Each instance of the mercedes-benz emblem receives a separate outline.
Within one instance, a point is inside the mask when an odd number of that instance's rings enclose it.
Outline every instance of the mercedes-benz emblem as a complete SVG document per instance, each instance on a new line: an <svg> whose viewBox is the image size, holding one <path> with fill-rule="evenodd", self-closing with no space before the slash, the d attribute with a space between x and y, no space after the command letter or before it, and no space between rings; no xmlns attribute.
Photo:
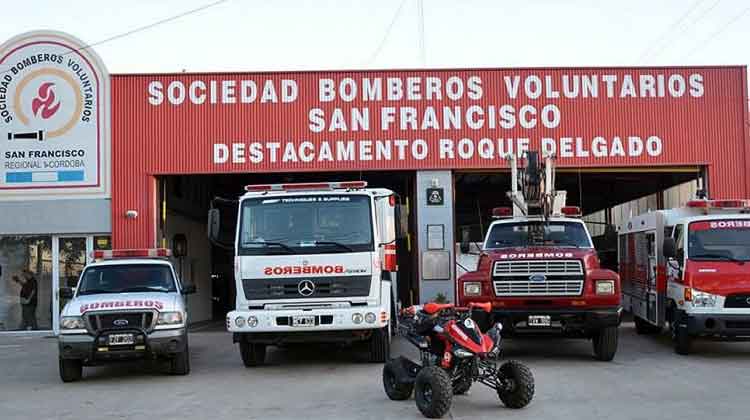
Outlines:
<svg viewBox="0 0 750 420"><path fill-rule="evenodd" d="M310 280L304 280L298 283L298 292L303 296L309 296L313 294L315 289L315 284Z"/></svg>

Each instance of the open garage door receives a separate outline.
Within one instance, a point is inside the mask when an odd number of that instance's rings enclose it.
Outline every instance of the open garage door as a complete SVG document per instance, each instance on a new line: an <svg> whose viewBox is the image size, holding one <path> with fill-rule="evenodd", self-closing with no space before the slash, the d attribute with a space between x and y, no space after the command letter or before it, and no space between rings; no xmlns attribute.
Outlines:
<svg viewBox="0 0 750 420"><path fill-rule="evenodd" d="M592 168L580 169L558 168L556 175L556 189L567 191L567 204L581 207L583 214L587 215L611 208L630 201L655 194L653 209L661 208L663 204L659 199L659 193L671 187L695 180L702 174L701 167L646 168ZM454 172L455 196L455 217L456 239L468 234L470 241L475 243L472 252L476 251L482 241L487 228L492 221L491 212L494 207L510 207L511 203L505 194L510 188L511 178L509 170L488 172L486 171ZM603 226L597 229L590 225L591 232L600 232L600 236L594 236L594 242L607 265L617 265L607 259L610 254L616 254L616 243L607 240L610 236L616 240L616 234L611 228L607 229ZM477 257L469 255L458 255L457 274L461 275L465 270L474 270ZM599 222L588 222L592 224L607 224L606 219Z"/></svg>
<svg viewBox="0 0 750 420"><path fill-rule="evenodd" d="M160 212L157 232L160 243L164 246L172 247L176 239L183 235L187 241L187 254L178 265L182 267L181 277L197 285L198 293L191 296L189 303L193 322L224 319L227 312L233 309L235 298L233 238L237 220L237 200L244 192L244 185L263 184L365 180L370 187L388 188L397 193L408 215L408 232L415 232L414 211L408 212L414 200L415 172L398 172L362 172L255 174L232 174L169 176L158 177L159 188L158 205ZM405 306L412 303L419 282L414 274L416 263L412 242L407 238L397 243L398 267L398 298ZM207 214L212 205L221 211L223 244L211 244L207 238Z"/></svg>

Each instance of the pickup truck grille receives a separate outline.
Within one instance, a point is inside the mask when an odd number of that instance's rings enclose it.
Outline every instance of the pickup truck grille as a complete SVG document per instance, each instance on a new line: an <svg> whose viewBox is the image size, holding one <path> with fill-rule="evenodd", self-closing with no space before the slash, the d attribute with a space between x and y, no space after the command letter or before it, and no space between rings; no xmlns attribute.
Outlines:
<svg viewBox="0 0 750 420"><path fill-rule="evenodd" d="M139 328L146 330L147 332L151 330L155 319L155 313L150 310L145 312L99 313L92 313L87 315L86 319L91 331L95 333L104 330L130 329Z"/></svg>
<svg viewBox="0 0 750 420"><path fill-rule="evenodd" d="M497 261L493 268L493 282L496 296L517 296L521 297L542 296L578 296L582 294L584 282L584 274L582 264L579 260L524 260L520 261Z"/></svg>
<svg viewBox="0 0 750 420"><path fill-rule="evenodd" d="M370 291L371 275L363 276L349 276L298 278L275 278L243 279L243 290L247 300L294 299L368 296ZM308 287L301 291L305 293L299 293L304 286ZM312 291L309 290L310 286L312 282ZM307 285L301 285L304 281Z"/></svg>

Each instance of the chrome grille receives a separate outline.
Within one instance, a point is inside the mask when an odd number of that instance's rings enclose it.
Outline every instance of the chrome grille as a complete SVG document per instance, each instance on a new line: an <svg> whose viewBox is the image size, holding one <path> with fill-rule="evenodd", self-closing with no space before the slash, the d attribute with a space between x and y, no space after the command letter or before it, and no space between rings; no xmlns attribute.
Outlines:
<svg viewBox="0 0 750 420"><path fill-rule="evenodd" d="M493 271L493 276L506 276L540 274L551 275L583 275L582 263L578 260L523 260L521 261L497 261L494 266Z"/></svg>
<svg viewBox="0 0 750 420"><path fill-rule="evenodd" d="M496 297L506 296L530 297L535 296L577 296L582 294L584 282L584 274L582 264L579 260L523 260L519 261L497 261L493 268L493 281ZM544 275L544 281L532 281L531 277L535 275Z"/></svg>

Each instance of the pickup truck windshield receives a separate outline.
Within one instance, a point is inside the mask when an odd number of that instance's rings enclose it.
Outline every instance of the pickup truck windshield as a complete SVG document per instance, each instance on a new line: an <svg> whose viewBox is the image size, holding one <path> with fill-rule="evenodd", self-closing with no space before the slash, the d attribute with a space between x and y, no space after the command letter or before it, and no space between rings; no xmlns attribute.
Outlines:
<svg viewBox="0 0 750 420"><path fill-rule="evenodd" d="M170 267L163 264L119 264L90 267L85 269L77 290L77 295L84 295L114 293L143 292L176 292L176 285Z"/></svg>
<svg viewBox="0 0 750 420"><path fill-rule="evenodd" d="M492 227L485 245L486 249L538 246L587 248L592 247L589 237L582 223L573 222L555 221L546 222L542 221L528 221L530 222L506 223L497 224Z"/></svg>
<svg viewBox="0 0 750 420"><path fill-rule="evenodd" d="M239 255L302 254L361 252L373 251L373 239L370 198L363 195L332 195L325 195L255 198L246 200L242 204Z"/></svg>
<svg viewBox="0 0 750 420"><path fill-rule="evenodd" d="M688 230L688 258L697 261L750 261L750 220L718 220L691 223Z"/></svg>

